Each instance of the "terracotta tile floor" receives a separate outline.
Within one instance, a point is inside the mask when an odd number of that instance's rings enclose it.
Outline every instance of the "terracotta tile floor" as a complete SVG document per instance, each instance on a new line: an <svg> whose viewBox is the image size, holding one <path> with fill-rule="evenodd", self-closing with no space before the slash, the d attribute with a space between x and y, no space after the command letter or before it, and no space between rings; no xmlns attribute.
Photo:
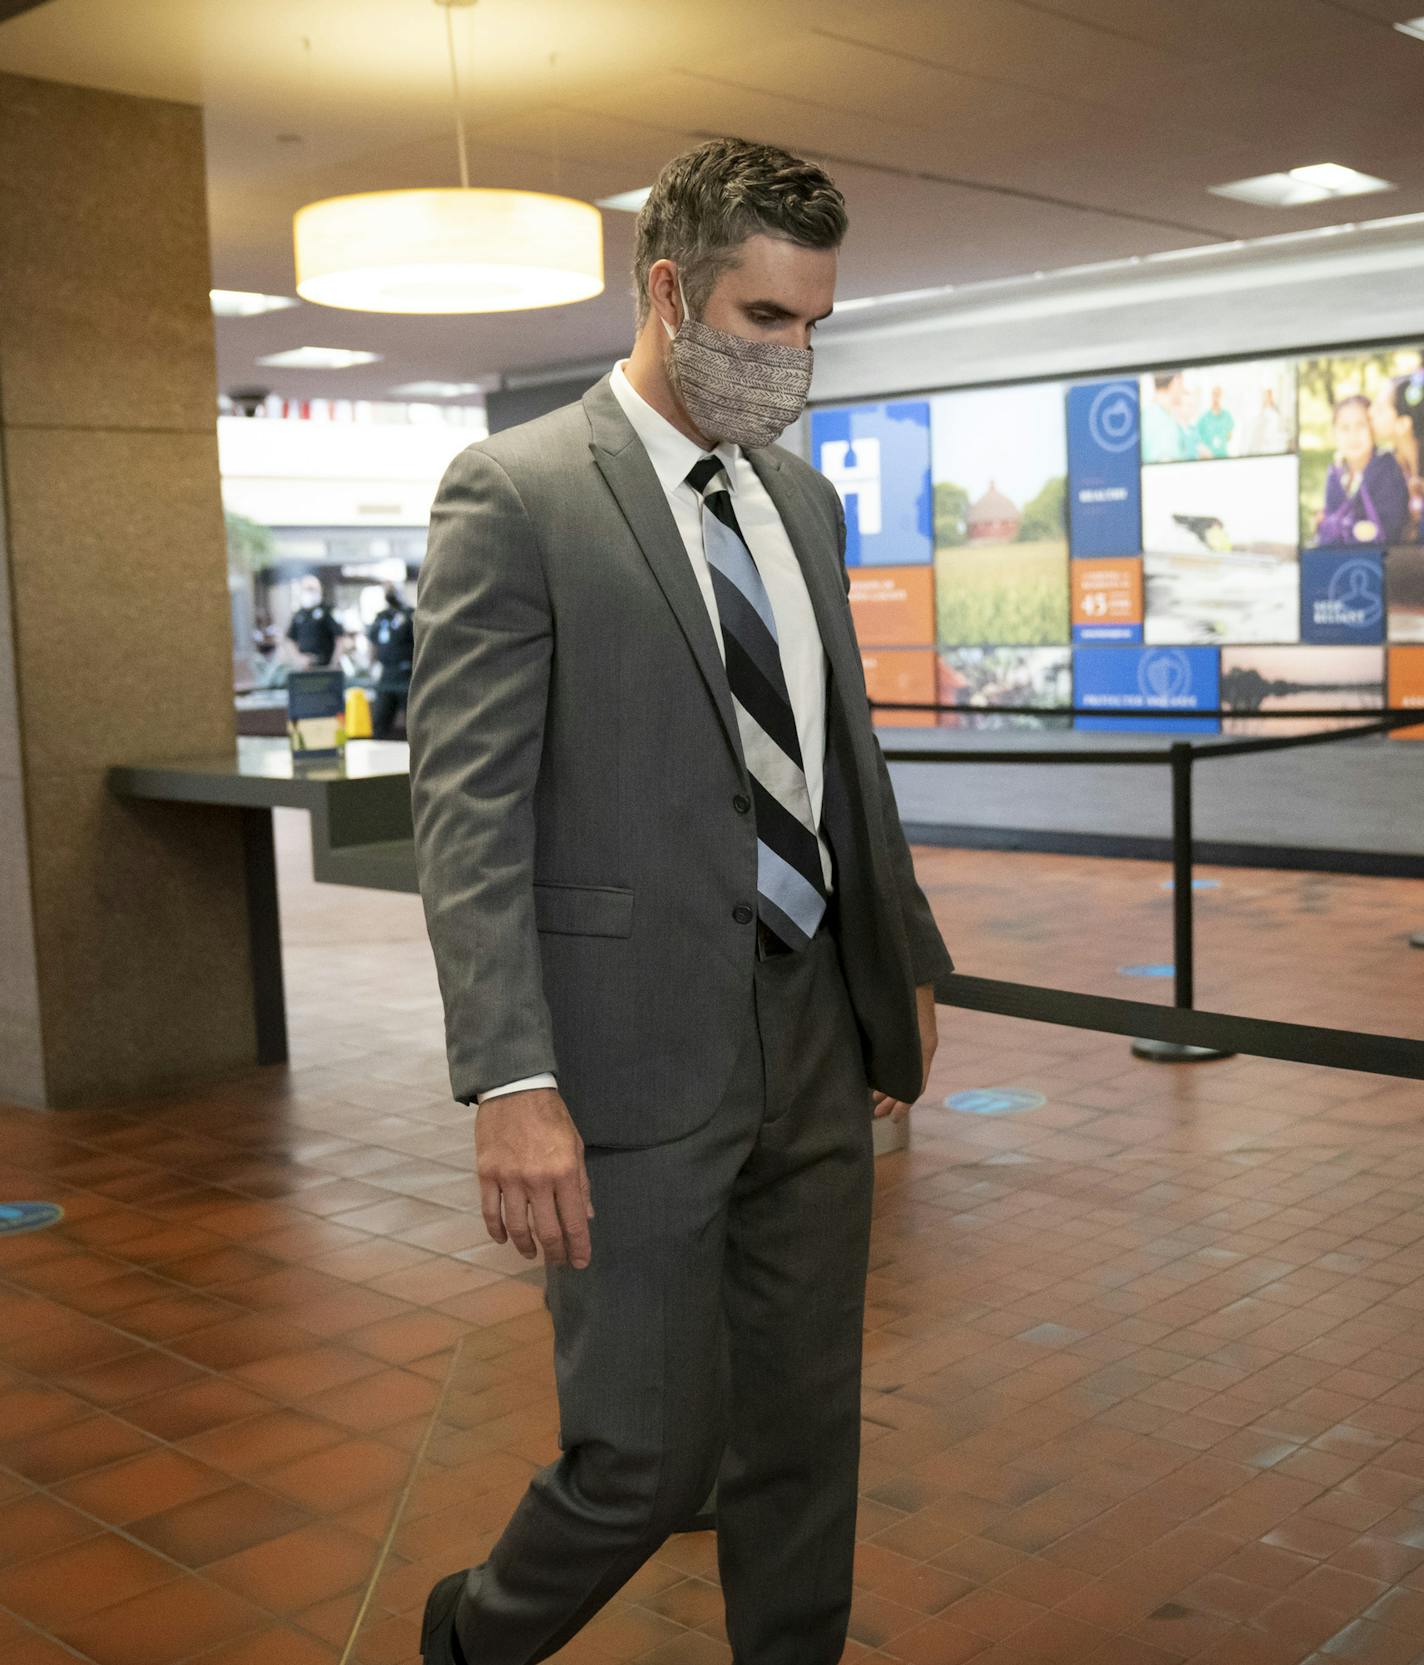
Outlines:
<svg viewBox="0 0 1424 1665"><path fill-rule="evenodd" d="M869 1304L859 1585L847 1658L917 1665L1172 1665L1407 1665L1424 1651L1424 1085L1241 1058L1178 1070L1133 1061L1120 1039L942 1010L940 1057L908 1151L882 1158ZM416 899L313 887L304 876L305 822L279 816L294 1065L140 1103L48 1116L0 1107L0 1198L60 1200L68 1217L54 1230L0 1240L0 1664L410 1665L423 1592L434 1573L481 1555L533 1466L553 1455L555 1423L539 1274L489 1242L471 1207L468 1113L448 1102L434 979ZM1424 921L1424 887L1397 881L1213 871L1222 888L1199 895L1203 1005L1418 1035L1424 962L1402 939ZM921 850L918 864L964 970L1160 999L1169 986L1118 977L1117 965L1170 957L1170 923L1158 865ZM711 1536L677 1537L561 1658L593 1665L725 1661ZM944 1110L948 1092L1001 1084L1042 1092L1042 1108L994 1118Z"/></svg>

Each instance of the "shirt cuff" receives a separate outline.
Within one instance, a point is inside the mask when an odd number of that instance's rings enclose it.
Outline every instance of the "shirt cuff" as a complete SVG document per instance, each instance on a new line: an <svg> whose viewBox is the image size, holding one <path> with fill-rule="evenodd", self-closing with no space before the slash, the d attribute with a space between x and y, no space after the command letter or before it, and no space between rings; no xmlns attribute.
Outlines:
<svg viewBox="0 0 1424 1665"><path fill-rule="evenodd" d="M551 1074L547 1072L524 1078L493 1088L478 1092L476 1096L476 1103L480 1104L491 1098L514 1092L539 1088L557 1088L556 1078Z"/></svg>

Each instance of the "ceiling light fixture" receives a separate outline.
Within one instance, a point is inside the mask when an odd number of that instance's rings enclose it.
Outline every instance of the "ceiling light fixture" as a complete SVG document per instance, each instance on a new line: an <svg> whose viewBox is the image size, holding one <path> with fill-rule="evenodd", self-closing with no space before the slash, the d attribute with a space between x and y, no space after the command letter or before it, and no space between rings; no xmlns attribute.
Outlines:
<svg viewBox="0 0 1424 1665"><path fill-rule="evenodd" d="M334 197L309 204L297 212L293 226L298 295L319 304L362 311L414 314L446 314L499 312L569 304L603 292L602 219L595 205L568 197L529 191L471 188L455 53L452 9L473 5L476 0L435 0L445 11L460 183L458 188L409 189Z"/></svg>
<svg viewBox="0 0 1424 1665"><path fill-rule="evenodd" d="M378 362L382 355L366 351L318 346L302 346L257 358L256 363L271 367L321 369L344 369Z"/></svg>
<svg viewBox="0 0 1424 1665"><path fill-rule="evenodd" d="M299 302L294 298L251 292L220 289L211 289L210 294L211 308L214 315L227 318L248 317L297 306Z"/></svg>
<svg viewBox="0 0 1424 1665"><path fill-rule="evenodd" d="M388 389L392 395L405 398L423 399L468 397L484 392L483 384L478 382L455 383L430 380L421 380L399 385Z"/></svg>
<svg viewBox="0 0 1424 1665"><path fill-rule="evenodd" d="M638 214L646 202L651 192L652 186L645 186L595 200L598 207L611 210Z"/></svg>
<svg viewBox="0 0 1424 1665"><path fill-rule="evenodd" d="M1393 26L1398 32L1420 40L1424 40L1424 16L1401 22L1397 22Z"/></svg>
<svg viewBox="0 0 1424 1665"><path fill-rule="evenodd" d="M1259 206L1300 206L1342 197L1394 190L1395 186L1390 182L1335 163L1322 163L1293 168L1287 171L1252 177L1208 188L1210 194Z"/></svg>

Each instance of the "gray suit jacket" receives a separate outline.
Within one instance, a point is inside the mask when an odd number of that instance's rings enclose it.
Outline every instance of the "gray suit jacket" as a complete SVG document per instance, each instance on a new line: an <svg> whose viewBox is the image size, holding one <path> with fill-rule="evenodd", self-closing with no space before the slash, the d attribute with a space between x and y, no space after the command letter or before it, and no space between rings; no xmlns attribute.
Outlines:
<svg viewBox="0 0 1424 1665"><path fill-rule="evenodd" d="M605 378L578 403L469 447L450 464L433 507L427 556L420 575L408 723L418 876L444 1004L451 1083L455 1098L550 1070L588 1144L636 1147L678 1138L710 1117L730 1076L752 998L754 927L733 916L738 904L755 904L757 859L754 819L733 806L749 789L728 685L707 610L661 484ZM847 596L843 521L835 488L794 454L771 446L749 454L800 560L830 665L823 829L834 859L839 943L871 1084L905 1100L918 1094L921 1068L914 985L943 980L953 968L914 872L869 711Z"/></svg>

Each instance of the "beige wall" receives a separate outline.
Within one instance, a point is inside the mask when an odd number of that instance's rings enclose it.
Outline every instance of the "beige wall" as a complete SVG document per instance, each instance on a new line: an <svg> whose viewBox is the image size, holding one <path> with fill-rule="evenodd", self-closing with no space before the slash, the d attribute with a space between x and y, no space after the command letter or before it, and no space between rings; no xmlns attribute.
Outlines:
<svg viewBox="0 0 1424 1665"><path fill-rule="evenodd" d="M0 1100L58 1108L135 1095L164 1083L252 1063L254 1052L242 870L235 818L199 809L122 804L106 791L105 770L114 763L226 750L232 744L231 649L215 430L215 383L201 111L187 106L0 75L0 820Z"/></svg>

